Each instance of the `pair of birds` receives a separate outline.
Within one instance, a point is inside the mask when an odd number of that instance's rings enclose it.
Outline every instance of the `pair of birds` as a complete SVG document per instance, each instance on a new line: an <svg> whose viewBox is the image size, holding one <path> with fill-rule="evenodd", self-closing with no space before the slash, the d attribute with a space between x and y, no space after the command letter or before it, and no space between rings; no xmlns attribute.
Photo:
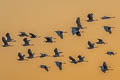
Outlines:
<svg viewBox="0 0 120 80"><path fill-rule="evenodd" d="M24 32L19 32L21 33L17 36L23 37L27 37L34 38L39 38L40 36L35 35L37 34L29 33L29 36L28 34Z"/></svg>
<svg viewBox="0 0 120 80"><path fill-rule="evenodd" d="M88 19L87 21L89 22L96 21L98 20L94 20L93 15L93 13L90 13L87 15ZM102 16L101 19L104 20L108 19L115 18L115 17L106 16Z"/></svg>
<svg viewBox="0 0 120 80"><path fill-rule="evenodd" d="M62 57L64 55L59 55L63 52L59 52L57 48L54 49L54 53L53 57ZM34 58L36 57L34 57L35 53L33 53L31 49L28 49L28 55L30 56L26 57L30 59ZM18 52L18 55L19 59L17 60L21 60L19 61L24 60L25 55L20 52ZM50 56L45 53L40 53L40 56L36 56L41 58L45 57Z"/></svg>
<svg viewBox="0 0 120 80"><path fill-rule="evenodd" d="M12 39L10 35L10 33L6 33L5 37L6 36L6 38L4 37L2 37L3 47L11 46L7 43L10 42L14 42L16 41Z"/></svg>
<svg viewBox="0 0 120 80"><path fill-rule="evenodd" d="M55 63L59 70L62 70L62 65L65 64L67 64L59 61L55 61ZM45 65L40 65L40 68L44 69L48 72L50 67L49 67Z"/></svg>
<svg viewBox="0 0 120 80"><path fill-rule="evenodd" d="M84 58L86 57L84 56L78 55L77 58L78 56L78 60L77 60L71 56L69 56L69 58L71 62L72 63L77 64L75 63L81 62L85 62ZM86 62L87 62L87 61L86 60Z"/></svg>
<svg viewBox="0 0 120 80"><path fill-rule="evenodd" d="M28 55L30 55L26 58L30 59L34 58L35 53L33 53L31 49L28 49ZM24 60L25 55L20 52L18 52L18 55L19 59L17 60L21 60L19 61Z"/></svg>
<svg viewBox="0 0 120 80"><path fill-rule="evenodd" d="M95 48L95 43L92 43L91 41L88 41L88 49L92 49ZM96 44L106 44L102 39L98 39L98 42L97 40Z"/></svg>

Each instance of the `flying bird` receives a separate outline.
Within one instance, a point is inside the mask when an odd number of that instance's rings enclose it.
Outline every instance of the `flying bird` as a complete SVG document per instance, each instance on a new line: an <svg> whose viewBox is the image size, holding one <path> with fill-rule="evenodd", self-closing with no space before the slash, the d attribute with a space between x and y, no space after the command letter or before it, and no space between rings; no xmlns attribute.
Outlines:
<svg viewBox="0 0 120 80"><path fill-rule="evenodd" d="M60 69L58 70L62 70L62 65L63 63L58 61L54 62L56 63L56 66Z"/></svg>
<svg viewBox="0 0 120 80"><path fill-rule="evenodd" d="M76 64L78 62L71 56L69 56L69 59L72 61L70 62Z"/></svg>
<svg viewBox="0 0 120 80"><path fill-rule="evenodd" d="M59 52L57 48L55 48L54 51L55 54L52 56L56 57L60 57L60 53L61 53L63 52Z"/></svg>
<svg viewBox="0 0 120 80"><path fill-rule="evenodd" d="M112 34L111 28L113 27L108 26L104 26L104 30L110 34Z"/></svg>
<svg viewBox="0 0 120 80"><path fill-rule="evenodd" d="M48 73L49 70L47 66L45 65L40 65L40 68L42 68L46 70Z"/></svg>
<svg viewBox="0 0 120 80"><path fill-rule="evenodd" d="M93 17L93 13L90 13L87 15L88 19L87 21L90 22L94 21Z"/></svg>
<svg viewBox="0 0 120 80"><path fill-rule="evenodd" d="M93 49L95 44L90 41L88 41L88 47L89 45L88 49Z"/></svg>
<svg viewBox="0 0 120 80"><path fill-rule="evenodd" d="M2 37L3 47L5 47L9 46L8 42L5 37Z"/></svg>
<svg viewBox="0 0 120 80"><path fill-rule="evenodd" d="M81 36L81 32L79 31L77 32L76 33L77 36Z"/></svg>
<svg viewBox="0 0 120 80"><path fill-rule="evenodd" d="M79 59L78 62L84 62L84 58L86 57L79 55L78 56Z"/></svg>
<svg viewBox="0 0 120 80"><path fill-rule="evenodd" d="M75 35L79 30L79 28L77 27L72 27L72 35Z"/></svg>
<svg viewBox="0 0 120 80"><path fill-rule="evenodd" d="M67 33L68 32L64 32L59 30L57 31L55 31L58 36L62 39L63 39L63 33Z"/></svg>
<svg viewBox="0 0 120 80"><path fill-rule="evenodd" d="M19 61L24 60L25 55L22 55L22 53L18 52L18 55L19 59L17 60L21 60Z"/></svg>
<svg viewBox="0 0 120 80"><path fill-rule="evenodd" d="M103 20L108 19L115 18L115 17L104 16L100 18Z"/></svg>
<svg viewBox="0 0 120 80"><path fill-rule="evenodd" d="M46 53L40 53L40 58L42 58L48 56Z"/></svg>
<svg viewBox="0 0 120 80"><path fill-rule="evenodd" d="M49 37L45 37L46 41L44 42L49 43L53 43L54 41L52 40L56 38Z"/></svg>
<svg viewBox="0 0 120 80"><path fill-rule="evenodd" d="M72 27L72 35L76 35L75 34L78 36L81 36L81 32L79 30L81 29L77 27Z"/></svg>
<svg viewBox="0 0 120 80"><path fill-rule="evenodd" d="M19 32L21 33L17 36L24 37L26 37L24 36L28 37L27 33L23 32Z"/></svg>
<svg viewBox="0 0 120 80"><path fill-rule="evenodd" d="M31 39L32 38L39 38L41 36L38 36L32 33L29 33Z"/></svg>
<svg viewBox="0 0 120 80"><path fill-rule="evenodd" d="M83 29L83 28L80 21L80 17L77 17L76 22L78 28Z"/></svg>
<svg viewBox="0 0 120 80"><path fill-rule="evenodd" d="M31 39L32 38L36 38L38 36L32 33L29 33Z"/></svg>
<svg viewBox="0 0 120 80"><path fill-rule="evenodd" d="M35 53L33 53L31 49L28 49L28 53L29 57L27 58L31 58L29 59L34 58Z"/></svg>
<svg viewBox="0 0 120 80"><path fill-rule="evenodd" d="M110 55L114 55L117 54L111 51L107 51L106 54Z"/></svg>
<svg viewBox="0 0 120 80"><path fill-rule="evenodd" d="M98 42L95 43L99 44L105 44L103 40L102 39L98 39Z"/></svg>
<svg viewBox="0 0 120 80"><path fill-rule="evenodd" d="M7 42L16 41L12 39L10 35L10 33L6 33L7 41Z"/></svg>
<svg viewBox="0 0 120 80"><path fill-rule="evenodd" d="M101 70L101 71L105 73L107 70L108 72L108 67L105 61L104 61L102 66L100 66Z"/></svg>
<svg viewBox="0 0 120 80"><path fill-rule="evenodd" d="M23 39L24 43L23 46L29 46L30 45L29 42L31 41L26 38Z"/></svg>
<svg viewBox="0 0 120 80"><path fill-rule="evenodd" d="M101 71L105 73L107 71L104 66L100 66L101 70Z"/></svg>
<svg viewBox="0 0 120 80"><path fill-rule="evenodd" d="M105 61L103 62L103 66L107 71L108 69L108 67Z"/></svg>

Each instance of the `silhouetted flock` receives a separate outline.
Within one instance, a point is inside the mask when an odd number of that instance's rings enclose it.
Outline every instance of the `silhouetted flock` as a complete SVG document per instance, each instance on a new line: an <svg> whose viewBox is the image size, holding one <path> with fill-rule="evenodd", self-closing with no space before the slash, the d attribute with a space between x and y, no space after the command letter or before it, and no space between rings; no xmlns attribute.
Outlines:
<svg viewBox="0 0 120 80"><path fill-rule="evenodd" d="M32 33L30 33L28 34L24 32L20 32L18 36L22 37L26 37L23 40L24 43L23 46L29 46L31 45L30 42L27 37L30 37L31 39L33 38L37 38L41 37L36 35ZM76 27L72 27L72 35L81 36L81 32L80 30L85 28L82 26L80 21L80 17L77 17L76 22L77 26ZM30 56L26 57L25 56L25 55L20 52L18 52L18 57L19 59L17 60L22 61L29 59L35 58L35 54L33 53L31 49L28 49L28 55ZM15 40L11 38L10 33L6 33L6 35L5 35L6 37L2 37L3 47L7 47L10 46L9 43L10 42L15 42ZM71 56L68 57L68 59L69 59L71 63L75 64L83 62L89 62L87 61L86 61L84 56L78 55L77 58L78 56L78 60L77 60ZM104 63L100 66L99 66L101 71L105 73L106 71L110 70L110 69L105 61L102 62ZM51 57L59 57L64 56L60 54L63 52L59 52L57 47L56 49L55 47L54 51L54 55ZM94 20L93 14L91 13L87 15L88 19L87 22L91 22L96 21L98 20ZM65 64L67 64L59 61L56 61L55 63L59 70L62 70L62 65ZM68 32L59 31L55 31L58 36L62 39L64 39L64 38L63 34ZM47 36L46 38L45 36L46 43L51 43L55 42L52 40L55 39L55 38ZM113 27L108 26L104 26L104 30L110 34L112 34L111 28ZM88 49L92 49L95 48L95 43L92 43L91 41L88 41ZM40 68L42 68L46 70L47 72L49 71L49 67L48 66L43 64L44 65L40 65ZM40 56L36 56L36 57L40 57L41 58L49 56L50 57L48 54L44 53L40 53ZM102 39L98 39L98 42L97 40L96 44L106 44ZM104 17L101 17L102 20L114 18L116 17L102 16ZM106 52L106 54L111 55L117 54L111 51L107 51L109 52Z"/></svg>

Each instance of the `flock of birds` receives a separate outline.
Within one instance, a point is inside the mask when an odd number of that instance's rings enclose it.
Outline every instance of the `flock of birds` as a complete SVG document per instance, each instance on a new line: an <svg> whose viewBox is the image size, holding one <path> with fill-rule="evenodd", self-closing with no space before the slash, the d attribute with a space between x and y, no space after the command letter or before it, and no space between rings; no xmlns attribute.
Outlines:
<svg viewBox="0 0 120 80"><path fill-rule="evenodd" d="M24 32L19 32L21 33L17 36L24 37L25 37L23 40L24 43L23 46L29 46L31 45L30 42L27 37L34 38L38 38L41 36L38 36L32 33L29 33L29 36L28 34ZM72 27L72 35L81 36L81 34L80 30L85 28L83 27L82 26L80 21L80 17L79 16L76 20L77 27L76 25L76 27ZM6 35L5 35L6 37L2 37L3 47L8 47L9 45L10 47L9 42L15 42L15 40L11 38L10 33L6 33ZM78 60L77 60L71 56L69 56L69 58L70 62L76 64L82 62L88 62L86 61L85 61L85 57L80 55L76 56L78 57ZM110 70L110 69L105 61L104 60L103 65L99 66L101 71L105 73L106 71ZM94 20L93 13L89 13L87 17L88 17L87 23L88 22L92 22L97 20ZM59 52L57 48L55 48L54 51L55 54L51 57L60 57L64 55L59 55L63 52ZM28 49L28 55L30 55L26 58L30 59L35 58L34 54L31 49ZM64 63L59 61L56 61L55 63L59 70L62 70L62 65L66 63ZM18 52L18 55L19 59L17 60L21 61L25 60L25 55L20 52ZM58 36L62 39L64 38L63 33L67 33L68 32L59 31L55 31ZM108 26L104 26L104 30L110 34L112 34L111 28L113 27ZM48 43L52 43L54 42L53 39L55 38L51 37L45 37L46 41L44 42ZM93 43L90 41L88 41L88 49L92 49L95 48L95 43ZM44 69L48 72L49 71L49 67L46 65L40 65L40 68ZM37 56L41 58L49 56L50 55L48 55L45 53L41 53L40 56ZM102 16L104 17L101 17L102 20L114 18L116 17ZM98 43L97 41L96 44L105 44L105 43L102 39L98 39ZM112 55L116 54L115 52L109 51L105 54Z"/></svg>

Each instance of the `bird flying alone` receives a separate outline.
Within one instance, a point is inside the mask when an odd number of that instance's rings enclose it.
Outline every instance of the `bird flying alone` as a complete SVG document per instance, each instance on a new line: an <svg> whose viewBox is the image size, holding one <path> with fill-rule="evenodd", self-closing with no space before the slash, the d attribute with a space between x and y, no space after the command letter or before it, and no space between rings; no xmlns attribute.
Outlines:
<svg viewBox="0 0 120 80"><path fill-rule="evenodd" d="M65 32L58 30L59 31L55 31L58 36L62 39L64 38L63 33L68 33L66 32Z"/></svg>
<svg viewBox="0 0 120 80"><path fill-rule="evenodd" d="M69 56L69 58L71 62L72 63L76 64L78 62L71 56Z"/></svg>
<svg viewBox="0 0 120 80"><path fill-rule="evenodd" d="M112 18L114 18L116 17L104 16L100 18L103 20L110 19Z"/></svg>
<svg viewBox="0 0 120 80"><path fill-rule="evenodd" d="M80 21L80 17L77 17L76 22L78 28L83 29L83 28Z"/></svg>
<svg viewBox="0 0 120 80"><path fill-rule="evenodd" d="M45 65L40 65L40 68L45 69L48 73L49 70L47 66Z"/></svg>
<svg viewBox="0 0 120 80"><path fill-rule="evenodd" d="M6 35L5 35L7 39L7 42L14 42L16 41L12 39L10 35L10 33L6 33Z"/></svg>
<svg viewBox="0 0 120 80"><path fill-rule="evenodd" d="M112 34L112 32L111 28L115 28L114 27L106 26L104 26L104 30L110 34Z"/></svg>
<svg viewBox="0 0 120 80"><path fill-rule="evenodd" d="M31 41L26 38L23 39L24 43L23 46L29 46L30 45L29 42Z"/></svg>
<svg viewBox="0 0 120 80"><path fill-rule="evenodd" d="M115 55L116 53L111 51L107 51L106 54L107 54L111 56L111 55Z"/></svg>
<svg viewBox="0 0 120 80"><path fill-rule="evenodd" d="M24 60L25 55L22 55L22 53L18 52L18 55L19 59L17 59L21 61Z"/></svg>
<svg viewBox="0 0 120 80"><path fill-rule="evenodd" d="M29 33L31 39L32 38L39 38L41 36L38 36L32 33Z"/></svg>
<svg viewBox="0 0 120 80"><path fill-rule="evenodd" d="M8 42L5 37L2 37L3 47L7 47L11 45L8 44Z"/></svg>
<svg viewBox="0 0 120 80"><path fill-rule="evenodd" d="M81 29L77 27L72 27L72 35L76 35L75 34L78 36L81 36L81 32L79 30Z"/></svg>
<svg viewBox="0 0 120 80"><path fill-rule="evenodd" d="M105 44L105 43L102 39L98 39L97 38L98 42L95 43L99 44Z"/></svg>
<svg viewBox="0 0 120 80"><path fill-rule="evenodd" d="M88 49L92 49L96 47L94 47L95 44L90 41L88 41L88 47L89 45Z"/></svg>
<svg viewBox="0 0 120 80"><path fill-rule="evenodd" d="M61 53L63 52L59 52L57 48L54 49L54 53L53 57L60 57L60 53Z"/></svg>
<svg viewBox="0 0 120 80"><path fill-rule="evenodd" d="M34 58L35 53L33 53L31 49L28 49L28 56L29 54L28 58L30 59Z"/></svg>
<svg viewBox="0 0 120 80"><path fill-rule="evenodd" d="M44 42L49 43L51 43L56 42L52 40L57 38L49 37L45 37L46 41Z"/></svg>
<svg viewBox="0 0 120 80"><path fill-rule="evenodd" d="M102 66L100 66L101 71L105 73L106 73L106 71L110 70L114 70L109 68L108 67L108 66L106 62L104 61Z"/></svg>
<svg viewBox="0 0 120 80"><path fill-rule="evenodd" d="M21 33L17 36L24 37L28 37L28 34L24 32L19 32Z"/></svg>
<svg viewBox="0 0 120 80"><path fill-rule="evenodd" d="M62 70L62 65L63 63L59 61L54 62L56 63L56 66L60 69L58 70Z"/></svg>

